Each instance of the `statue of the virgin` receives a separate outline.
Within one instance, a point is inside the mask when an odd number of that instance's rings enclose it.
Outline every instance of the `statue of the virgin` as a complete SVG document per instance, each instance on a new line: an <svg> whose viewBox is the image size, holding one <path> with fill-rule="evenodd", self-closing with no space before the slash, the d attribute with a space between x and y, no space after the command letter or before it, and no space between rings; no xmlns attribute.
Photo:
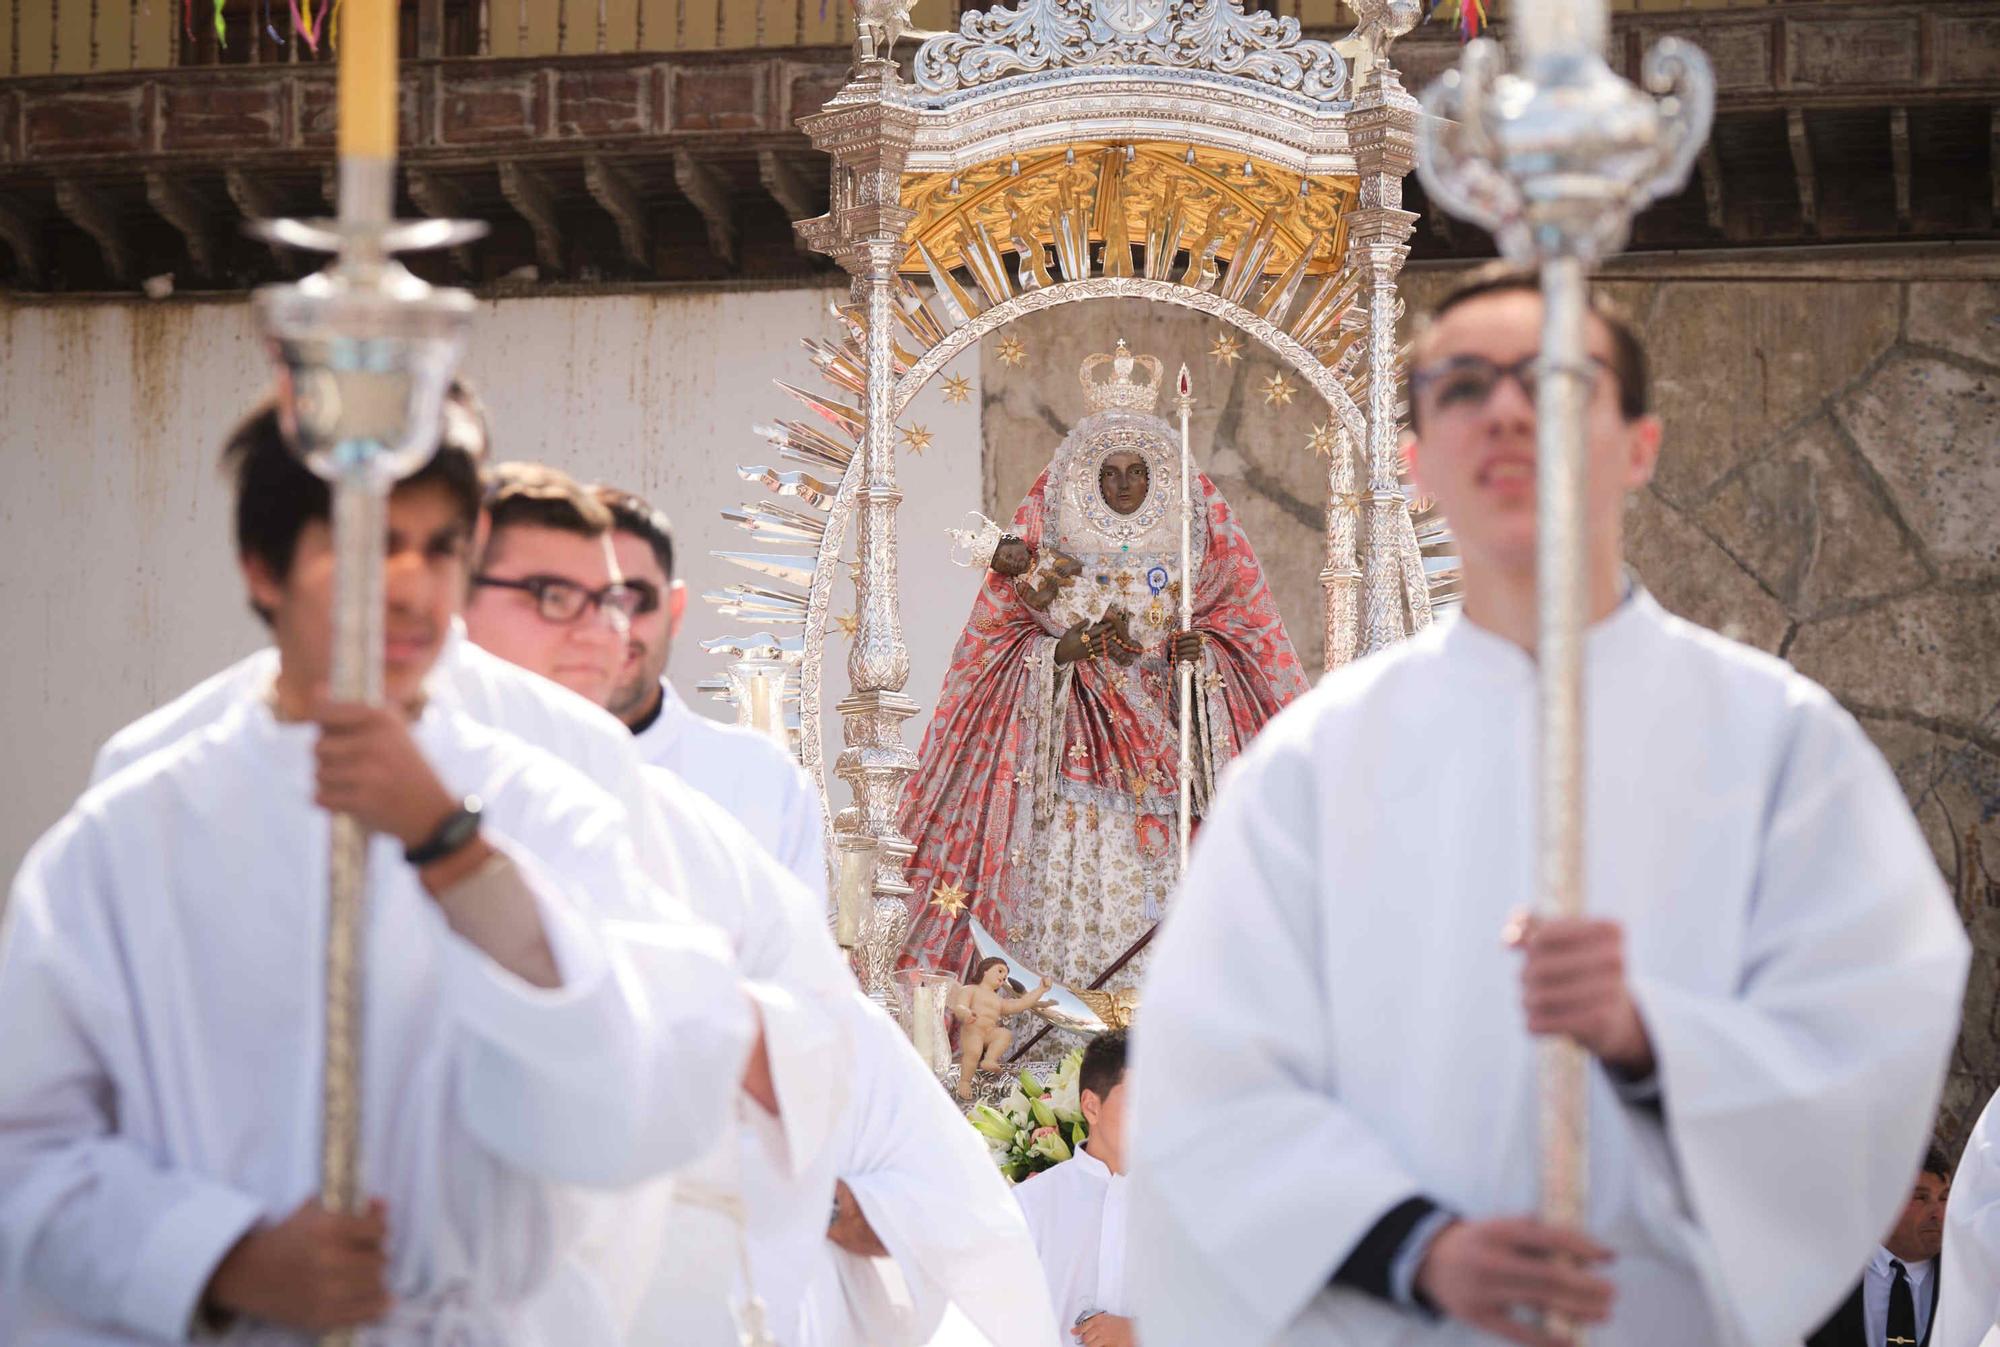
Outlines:
<svg viewBox="0 0 2000 1347"><path fill-rule="evenodd" d="M1144 958L1128 958L1162 916L1178 871L1178 663L1193 661L1193 800L1198 818L1221 769L1278 710L1305 690L1303 673L1250 543L1214 483L1197 472L1192 496L1193 627L1180 631L1181 501L1179 433L1154 411L1163 387L1159 360L1129 353L1122 340L1113 354L1091 356L1080 371L1088 413L1066 437L1005 530L987 521L959 536L969 560L987 573L954 655L903 801L902 831L917 844L909 869L916 897L904 962L957 971L968 963L965 914L927 900L947 891L1027 966L1064 985L1084 989L1125 958L1108 988L1135 986Z"/></svg>

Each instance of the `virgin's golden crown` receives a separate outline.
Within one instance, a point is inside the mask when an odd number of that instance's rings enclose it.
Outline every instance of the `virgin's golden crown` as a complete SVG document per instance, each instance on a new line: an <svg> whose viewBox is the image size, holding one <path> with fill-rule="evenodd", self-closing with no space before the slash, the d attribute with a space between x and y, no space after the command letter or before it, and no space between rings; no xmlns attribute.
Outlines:
<svg viewBox="0 0 2000 1347"><path fill-rule="evenodd" d="M1150 413L1156 406L1162 386L1163 366L1159 359L1151 355L1133 356L1122 337L1117 343L1114 353L1095 353L1083 362L1079 375L1088 409L1092 413L1110 410L1120 410ZM1143 382L1133 379L1135 366L1143 366L1151 377ZM1098 378L1098 368L1106 364L1113 366L1110 378Z"/></svg>

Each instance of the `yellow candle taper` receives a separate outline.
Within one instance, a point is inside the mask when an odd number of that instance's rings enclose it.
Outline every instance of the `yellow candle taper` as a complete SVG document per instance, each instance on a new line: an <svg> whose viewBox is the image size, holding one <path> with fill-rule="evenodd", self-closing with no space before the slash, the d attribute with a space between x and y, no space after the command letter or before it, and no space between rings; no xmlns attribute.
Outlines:
<svg viewBox="0 0 2000 1347"><path fill-rule="evenodd" d="M397 108L397 12L395 0L342 0L338 33L338 153L344 158L392 159L396 154Z"/></svg>

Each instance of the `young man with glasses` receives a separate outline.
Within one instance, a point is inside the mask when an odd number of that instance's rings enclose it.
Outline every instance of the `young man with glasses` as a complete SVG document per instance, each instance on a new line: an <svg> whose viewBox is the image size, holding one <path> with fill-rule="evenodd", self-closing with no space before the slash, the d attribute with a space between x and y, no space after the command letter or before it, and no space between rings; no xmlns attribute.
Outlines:
<svg viewBox="0 0 2000 1347"><path fill-rule="evenodd" d="M824 895L827 879L818 795L801 766L784 747L766 735L699 715L680 698L663 675L684 614L687 587L675 575L671 526L665 514L632 492L601 486L595 492L613 518L613 544L622 576L642 596L633 613L629 638L631 660L608 706L631 729L640 752L648 761L667 768L728 810L770 854L815 892Z"/></svg>
<svg viewBox="0 0 2000 1347"><path fill-rule="evenodd" d="M1600 1347L1796 1343L1826 1316L1903 1198L1939 1093L1969 953L1935 862L1890 771L1850 715L1782 663L1666 615L1624 569L1622 523L1628 497L1648 481L1661 443L1637 338L1602 306L1588 321L1587 918L1533 918L1535 877L1536 381L1543 303L1533 277L1488 276L1447 296L1420 331L1413 356L1410 467L1451 521L1465 565L1463 614L1333 675L1264 730L1220 790L1148 979L1137 1069L1132 1270L1140 1338L1150 1347L1232 1342L1556 1345L1548 1315L1585 1325ZM1587 1233L1536 1220L1538 1037L1561 1035L1591 1056Z"/></svg>
<svg viewBox="0 0 2000 1347"><path fill-rule="evenodd" d="M928 1074L898 1026L863 997L828 931L822 877L809 887L779 864L737 814L664 767L646 772L694 909L727 932L745 974L788 989L821 1030L821 1050L807 1058L797 1026L772 1050L788 1135L774 1146L760 1122L674 1180L674 1205L633 1210L622 1224L623 1265L654 1241L630 1330L632 1340L723 1347L737 1341L732 1302L754 1290L777 1340L802 1347L859 1347L890 1340L907 1328L883 1284L889 1259L916 1302L919 1322L938 1323L949 1301L995 1337L1027 1328L1027 1341L1048 1340L1036 1327L1039 1295L1016 1286L1036 1265L1026 1226L984 1150ZM467 613L468 634L483 648L586 695L612 697L628 634L665 615L657 596L671 593L669 573L647 542L613 555L613 518L630 518L633 498L618 497L621 516L562 472L539 464L511 463L488 473L488 539ZM771 741L731 729L723 754L736 753L739 738L784 757ZM698 751L688 763L697 773L718 765Z"/></svg>
<svg viewBox="0 0 2000 1347"><path fill-rule="evenodd" d="M508 463L490 471L485 506L486 536L465 608L466 627L473 641L490 653L556 681L599 706L606 704L626 662L628 633L642 594L626 586L611 546L611 515L590 493L560 471L534 463Z"/></svg>

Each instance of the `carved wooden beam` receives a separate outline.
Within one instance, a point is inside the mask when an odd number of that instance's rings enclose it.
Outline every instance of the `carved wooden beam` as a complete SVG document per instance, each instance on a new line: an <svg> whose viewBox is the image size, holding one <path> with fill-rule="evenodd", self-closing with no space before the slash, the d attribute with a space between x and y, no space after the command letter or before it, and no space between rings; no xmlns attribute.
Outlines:
<svg viewBox="0 0 2000 1347"><path fill-rule="evenodd" d="M1991 110L1989 126L1989 168L1991 203L1990 227L2000 228L2000 105Z"/></svg>
<svg viewBox="0 0 2000 1347"><path fill-rule="evenodd" d="M208 278L216 276L218 255L215 213L213 206L185 177L160 170L150 170L146 176L147 197L152 208L183 237L192 266L199 277Z"/></svg>
<svg viewBox="0 0 2000 1347"><path fill-rule="evenodd" d="M1714 142L1711 138L1702 148L1697 162L1700 180L1705 200L1707 221L1711 229L1722 234L1727 234L1723 175Z"/></svg>
<svg viewBox="0 0 2000 1347"><path fill-rule="evenodd" d="M766 148L759 153L760 179L766 190L795 223L825 213L826 202L813 193L796 167L777 150Z"/></svg>
<svg viewBox="0 0 2000 1347"><path fill-rule="evenodd" d="M622 170L598 156L589 156L585 162L585 183L594 200L616 223L624 253L633 266L642 270L652 270L651 236L646 209L635 188Z"/></svg>
<svg viewBox="0 0 2000 1347"><path fill-rule="evenodd" d="M278 219L288 214L267 180L233 166L225 169L225 186L231 200L246 221ZM267 245L275 261L289 274L297 274L302 265L300 251L272 241Z"/></svg>
<svg viewBox="0 0 2000 1347"><path fill-rule="evenodd" d="M563 271L564 250L557 212L545 178L537 170L517 161L506 161L499 164L499 180L503 196L533 231L538 261L544 271L553 275Z"/></svg>
<svg viewBox="0 0 2000 1347"><path fill-rule="evenodd" d="M124 286L132 282L132 250L115 209L98 190L76 180L64 178L56 182L56 202L62 214L97 243L107 273L114 284Z"/></svg>
<svg viewBox="0 0 2000 1347"><path fill-rule="evenodd" d="M411 168L406 171L407 188L412 202L426 217L453 220L469 218L463 191L448 180L426 170ZM454 264L466 275L475 274L476 266L472 246L468 244L451 248Z"/></svg>
<svg viewBox="0 0 2000 1347"><path fill-rule="evenodd" d="M1912 186L1911 151L1908 109L1899 105L1891 110L1890 133L1897 226L1900 231L1909 231L1912 225Z"/></svg>
<svg viewBox="0 0 2000 1347"><path fill-rule="evenodd" d="M1802 109L1794 107L1787 111L1787 133L1794 170L1804 233L1818 234L1816 180L1811 150Z"/></svg>
<svg viewBox="0 0 2000 1347"><path fill-rule="evenodd" d="M711 250L732 270L738 265L738 232L726 185L712 167L698 160L689 151L681 150L675 154L675 179L680 190L701 214L706 224Z"/></svg>
<svg viewBox="0 0 2000 1347"><path fill-rule="evenodd" d="M17 278L28 286L39 286L45 277L46 259L40 236L40 221L4 198L0 198L0 238L13 253Z"/></svg>

